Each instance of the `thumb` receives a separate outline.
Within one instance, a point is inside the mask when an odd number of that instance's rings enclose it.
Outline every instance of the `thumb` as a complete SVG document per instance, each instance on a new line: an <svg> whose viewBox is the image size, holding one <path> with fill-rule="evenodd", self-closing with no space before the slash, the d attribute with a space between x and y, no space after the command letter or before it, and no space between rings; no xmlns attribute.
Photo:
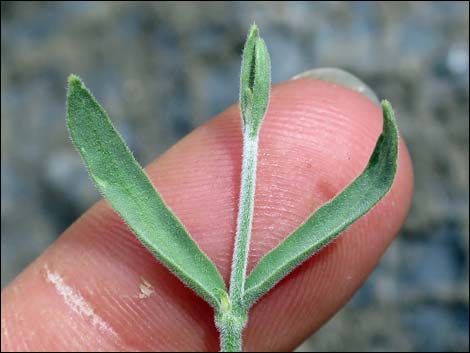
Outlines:
<svg viewBox="0 0 470 353"><path fill-rule="evenodd" d="M53 245L2 292L2 350L138 350L185 351L218 350L218 336L214 325L212 309L188 289L152 257L105 201L101 201L89 210L62 235ZM268 113L261 131L253 232L248 271L270 250L305 220L308 215L343 189L365 168L381 130L381 109L365 96L345 87L322 80L300 79L277 85L273 89ZM254 306L244 336L246 350L292 350L327 320L350 298L372 270L402 224L409 206L412 192L412 168L406 146L400 141L398 174L391 191L374 209L348 229L341 237L292 273ZM224 278L228 280L235 232L239 188L242 141L239 110L233 106L193 132L145 169L157 188L203 250L216 264Z"/></svg>

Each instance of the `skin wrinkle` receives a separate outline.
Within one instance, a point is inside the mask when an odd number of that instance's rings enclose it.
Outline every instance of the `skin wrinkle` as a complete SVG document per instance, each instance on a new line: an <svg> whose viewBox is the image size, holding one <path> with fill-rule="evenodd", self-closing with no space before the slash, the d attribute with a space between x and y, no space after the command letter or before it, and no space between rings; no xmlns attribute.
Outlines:
<svg viewBox="0 0 470 353"><path fill-rule="evenodd" d="M136 313L137 320L144 320L150 322L158 322L161 317L169 316L173 311L181 313L181 318L176 317L178 321L182 321L186 323L186 325L179 326L177 321L171 326L162 326L158 332L153 331L149 337L153 340L158 339L157 337L168 337L172 331L177 330L182 333L194 327L194 324L189 324L191 316L188 316L191 310L191 308L178 309L172 301L161 303L153 301L149 301L148 304L142 304L137 301L129 301L128 304L131 307L135 307L136 310L129 310L126 314ZM172 286L166 286L166 284L175 284L178 286L183 285L170 280L160 280L159 292L173 292ZM173 277L149 254L150 261L154 262L155 266L160 268L160 272L167 277ZM138 342L130 340L129 337L125 337L125 341L127 345L133 347L138 346ZM138 266L133 267L135 272L133 276L138 278L137 269ZM148 345L144 347L140 347L140 349L152 349ZM128 321L124 315L121 319ZM169 341L161 343L172 343ZM115 290L114 292L119 292L119 290ZM132 284L134 287L135 283Z"/></svg>
<svg viewBox="0 0 470 353"><path fill-rule="evenodd" d="M10 332L13 334L15 333L19 339L12 341L12 348L19 351L27 351L28 349L26 338L26 336L24 333L25 330L23 325L24 321L20 312L15 310L13 313L13 317L10 316L9 320L12 324L11 328L12 327L15 331ZM18 288L21 285L13 285L13 293L19 297L23 296L23 293L19 292ZM15 323L17 323L19 327L14 327ZM3 296L2 298L2 304L3 302ZM8 313L7 315L4 317L8 317ZM3 316L3 309L2 314ZM20 309L22 308L17 308Z"/></svg>
<svg viewBox="0 0 470 353"><path fill-rule="evenodd" d="M52 292L42 286L34 269L48 263L70 281L70 285L77 289L94 288L94 294L86 298L106 319L123 340L123 347L130 347L134 350L218 350L218 340L211 309L173 276L142 247L106 202L99 202L73 225L54 245L12 284L20 289L15 297L10 285L2 292L2 316L8 319L11 340L17 342L22 329L29 329L28 322L40 322L43 326L29 345L37 347L40 336L47 334L46 328L60 327L65 335L90 334L90 346L97 337L83 325L77 326L77 331L69 332L67 326L58 324L63 317L63 308L51 299ZM249 266L253 266L269 250L330 197L352 181L364 167L380 130L380 111L361 95L346 99L351 93L348 89L334 88L324 81L298 80L275 87L267 117L261 132L260 157L253 234ZM250 350L290 350L324 322L352 295L373 268L402 222L408 209L412 187L411 164L404 145L400 145L400 167L392 192L374 210L351 227L345 234L293 272L253 307L245 334L245 349ZM241 141L239 109L232 107L212 121L190 134L146 169L154 184L199 245L216 263L224 278L228 278L234 236L239 184ZM312 113L311 96L317 97L315 105L327 101L339 101L338 110L350 121L349 132L331 130L331 134L318 133L317 129L328 125L328 121L320 123L322 117ZM123 303L118 315L112 300L121 293L135 293L137 280L142 273L159 293L145 300L126 301L117 297ZM287 202L289 211L272 215L269 211L278 190L284 190L279 199ZM34 307L46 303L50 308L47 318L37 312ZM13 306L28 319L21 323L12 316ZM305 112L287 113L300 103L305 106ZM26 303L21 292L36 293ZM296 129L296 117L302 115L300 127ZM145 325L134 328L138 320L146 320ZM284 132L286 124L292 124L291 132ZM104 341L102 349L114 349ZM350 275L352 279L344 284L345 275ZM351 148L353 138L359 146ZM304 185L304 196L298 184ZM292 317L286 323L283 317ZM396 204L392 209L390 199Z"/></svg>
<svg viewBox="0 0 470 353"><path fill-rule="evenodd" d="M147 342L151 342L155 334L152 330L151 326L147 323L154 318L147 314L149 313L146 306L139 306L133 305L133 302L120 299L115 297L107 288L105 292L107 294L104 298L104 303L109 303L112 308L113 312L115 318L128 321L134 330L134 334L130 335L127 333L121 336L125 341L127 346L131 351L135 351L139 343L132 338L136 336L141 339L144 338Z"/></svg>
<svg viewBox="0 0 470 353"><path fill-rule="evenodd" d="M89 335L83 333L83 329L81 329L79 324L76 323L72 320L68 320L67 324L72 334L68 335L64 335L60 334L55 337L54 341L49 343L57 347L70 346L70 348L77 347L82 347L83 350L87 350L91 349L90 342L95 340ZM60 332L61 324L57 323L55 327L55 332ZM96 341L102 344L102 340L99 339Z"/></svg>
<svg viewBox="0 0 470 353"><path fill-rule="evenodd" d="M132 343L138 347L142 350L150 350L152 346L165 339L170 336L171 331L173 327L169 327L161 326L156 330L151 327L147 328L140 326L140 330L141 334L145 335L147 344L145 346L141 346L141 339L135 341L136 334L130 334L128 339L135 339ZM154 307L150 308L146 305L139 307L134 303L130 306L139 308L134 312L136 312L138 320L142 321L153 322L158 322L160 316L157 311L160 307ZM127 315L124 311L124 319ZM163 315L166 311L161 311ZM167 344L169 342L164 342Z"/></svg>
<svg viewBox="0 0 470 353"><path fill-rule="evenodd" d="M6 323L6 319L2 317L1 322L2 340L5 348L7 349L5 350L9 350L9 343L10 339L7 326Z"/></svg>
<svg viewBox="0 0 470 353"><path fill-rule="evenodd" d="M80 293L66 283L59 273L50 271L47 265L44 268L46 275L46 281L52 284L55 288L58 295L62 297L63 300L70 310L87 320L91 322L92 326L100 331L105 336L109 335L117 338L117 335L110 325L99 316L92 307Z"/></svg>

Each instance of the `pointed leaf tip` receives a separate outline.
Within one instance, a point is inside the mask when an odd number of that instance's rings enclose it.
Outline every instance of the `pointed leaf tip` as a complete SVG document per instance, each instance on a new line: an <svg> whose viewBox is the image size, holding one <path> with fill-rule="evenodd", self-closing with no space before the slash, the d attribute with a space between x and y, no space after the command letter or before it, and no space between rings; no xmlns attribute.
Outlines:
<svg viewBox="0 0 470 353"><path fill-rule="evenodd" d="M76 86L82 86L83 84L81 80L78 76L74 74L70 74L68 78L68 83L69 87Z"/></svg>
<svg viewBox="0 0 470 353"><path fill-rule="evenodd" d="M248 37L250 38L254 36L258 37L259 35L259 27L255 24L257 23L253 23L251 27L250 28L249 35Z"/></svg>
<svg viewBox="0 0 470 353"><path fill-rule="evenodd" d="M267 109L269 99L271 78L270 57L264 40L259 35L259 28L254 24L250 29L249 34L244 47L242 59L240 87L240 107L242 115L243 125L244 130L248 132L253 136L257 135Z"/></svg>

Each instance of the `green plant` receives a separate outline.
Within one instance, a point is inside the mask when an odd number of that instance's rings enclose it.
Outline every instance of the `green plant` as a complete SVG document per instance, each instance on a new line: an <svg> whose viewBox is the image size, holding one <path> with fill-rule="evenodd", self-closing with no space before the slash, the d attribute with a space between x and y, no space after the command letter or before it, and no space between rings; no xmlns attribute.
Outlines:
<svg viewBox="0 0 470 353"><path fill-rule="evenodd" d="M253 24L244 48L241 72L240 105L243 124L243 150L241 184L237 229L229 292L215 265L200 249L179 220L168 207L111 123L107 115L78 77L70 75L67 105L67 123L71 138L82 157L91 176L100 191L139 239L162 263L182 281L212 306L215 313L215 322L220 334L222 351L240 351L242 347L242 332L247 322L250 307L290 272L311 256L329 243L351 224L367 212L384 197L391 187L397 170L398 133L391 105L386 101L382 101L383 115L383 129L365 171L332 200L321 207L279 245L262 259L248 276L246 272L253 215L258 142L259 133L268 105L270 89L270 59L265 43L259 36L258 28Z"/></svg>

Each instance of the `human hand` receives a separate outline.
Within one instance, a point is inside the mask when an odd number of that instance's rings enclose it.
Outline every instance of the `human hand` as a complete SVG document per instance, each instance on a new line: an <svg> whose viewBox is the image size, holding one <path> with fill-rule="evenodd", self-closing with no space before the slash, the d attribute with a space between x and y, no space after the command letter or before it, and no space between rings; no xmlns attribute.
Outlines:
<svg viewBox="0 0 470 353"><path fill-rule="evenodd" d="M218 335L214 325L212 309L160 264L140 243L106 202L101 201L89 210L2 292L2 350L140 350L183 351L218 350ZM271 249L307 218L309 214L344 188L363 170L381 130L381 109L363 96L346 88L324 81L304 79L286 82L273 87L269 109L261 131L254 222L248 272ZM244 347L251 351L291 350L316 330L348 300L370 273L402 224L409 207L413 187L411 162L405 146L401 140L398 173L391 191L374 209L354 224L339 238L292 273L254 306L244 336ZM235 230L241 159L241 133L238 107L232 106L213 120L197 129L148 166L146 170L156 187L205 253L215 262L224 278L228 281Z"/></svg>

